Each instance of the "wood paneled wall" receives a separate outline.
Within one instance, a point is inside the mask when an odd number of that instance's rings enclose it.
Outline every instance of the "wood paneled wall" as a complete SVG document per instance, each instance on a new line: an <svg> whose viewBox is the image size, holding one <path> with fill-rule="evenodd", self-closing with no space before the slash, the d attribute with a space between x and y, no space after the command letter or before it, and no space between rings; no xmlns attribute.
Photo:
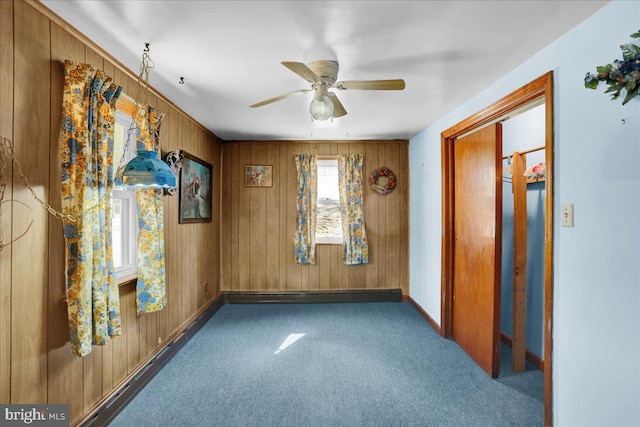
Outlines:
<svg viewBox="0 0 640 427"><path fill-rule="evenodd" d="M342 142L326 141L306 142L286 141L232 142L223 144L222 235L222 291L301 291L383 289L401 288L404 295L408 295L409 206L408 201L408 141L360 141ZM376 193L365 183L365 222L370 251L370 261L368 265L346 266L341 263L342 245L316 245L316 265L300 265L294 262L294 239L296 223L296 204L297 188L294 156L300 153L333 155L364 153L364 172L366 179L374 168L387 166L396 174L398 181L397 189L386 197ZM273 165L273 187L244 187L245 165L260 165Z"/></svg>
<svg viewBox="0 0 640 427"><path fill-rule="evenodd" d="M147 101L166 114L161 130L162 151L182 149L211 163L214 169L213 222L201 224L178 224L178 196L164 197L168 307L157 313L137 316L135 305L135 283L125 284L120 289L123 335L103 347L95 346L86 358L71 357L65 304L60 302L64 295L64 245L61 222L48 214L31 196L11 167L7 168L8 181L4 199L17 202L2 204L2 228L8 241L22 233L28 227L32 211L33 224L25 236L0 252L0 403L70 403L72 422L77 422L160 347L159 342L180 333L189 322L220 293L220 176L221 143L216 137L155 92ZM135 77L112 58L39 4L17 1L0 1L0 133L14 142L17 157L36 194L60 210L60 168L58 139L63 82L63 64L66 59L93 64L115 78L128 94L135 95Z"/></svg>

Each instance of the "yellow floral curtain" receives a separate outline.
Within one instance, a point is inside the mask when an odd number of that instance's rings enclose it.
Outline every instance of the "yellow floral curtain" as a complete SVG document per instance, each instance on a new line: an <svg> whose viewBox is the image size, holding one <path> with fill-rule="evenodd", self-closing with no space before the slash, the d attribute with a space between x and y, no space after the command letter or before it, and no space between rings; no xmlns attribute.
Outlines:
<svg viewBox="0 0 640 427"><path fill-rule="evenodd" d="M115 123L115 104L122 90L103 72L87 64L66 61L61 126L59 139L61 163L61 193L63 214L75 216L75 221L65 218L63 224L66 247L66 285L71 348L73 356L85 356L91 352L92 344L105 345L110 337L121 335L121 324L118 286L116 282L112 257L111 230L112 213L107 192L113 181L113 130Z"/></svg>
<svg viewBox="0 0 640 427"><path fill-rule="evenodd" d="M364 211L363 177L362 171L364 155L360 154L338 156L339 182L342 227L343 231L343 263L347 265L367 264L369 260L368 245L365 228Z"/></svg>
<svg viewBox="0 0 640 427"><path fill-rule="evenodd" d="M298 186L296 224L295 247L295 261L300 264L315 264L315 245L317 182L317 175L316 156L307 154L298 154L295 158L297 173L297 182Z"/></svg>
<svg viewBox="0 0 640 427"><path fill-rule="evenodd" d="M138 276L136 290L137 296L136 301L138 314L155 312L164 308L167 302L164 239L164 225L163 206L161 198L163 190L159 189L146 188L136 190L138 229ZM159 134L164 115L156 109L148 106L137 108L134 118L137 127L136 138L136 149L141 150L159 151Z"/></svg>

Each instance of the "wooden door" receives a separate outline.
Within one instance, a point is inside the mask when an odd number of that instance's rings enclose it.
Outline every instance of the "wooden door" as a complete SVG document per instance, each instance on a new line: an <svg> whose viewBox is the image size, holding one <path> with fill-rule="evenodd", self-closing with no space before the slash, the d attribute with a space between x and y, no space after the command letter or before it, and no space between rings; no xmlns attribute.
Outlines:
<svg viewBox="0 0 640 427"><path fill-rule="evenodd" d="M454 237L452 331L452 338L493 378L499 375L500 311L502 203L501 162L501 124L494 124L456 140L454 146Z"/></svg>

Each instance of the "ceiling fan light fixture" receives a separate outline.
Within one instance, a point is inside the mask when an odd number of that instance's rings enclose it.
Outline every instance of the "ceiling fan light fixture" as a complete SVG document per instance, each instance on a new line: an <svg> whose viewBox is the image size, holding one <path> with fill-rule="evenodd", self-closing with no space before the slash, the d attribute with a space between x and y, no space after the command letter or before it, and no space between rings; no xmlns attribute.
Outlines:
<svg viewBox="0 0 640 427"><path fill-rule="evenodd" d="M309 109L310 113L314 120L325 121L332 117L334 111L334 107L331 100L327 95L320 96L314 97L310 104Z"/></svg>
<svg viewBox="0 0 640 427"><path fill-rule="evenodd" d="M319 85L316 89L316 94L312 100L309 106L309 110L311 115L314 120L325 121L332 117L334 110L334 105L332 101L328 95L328 91L324 85Z"/></svg>

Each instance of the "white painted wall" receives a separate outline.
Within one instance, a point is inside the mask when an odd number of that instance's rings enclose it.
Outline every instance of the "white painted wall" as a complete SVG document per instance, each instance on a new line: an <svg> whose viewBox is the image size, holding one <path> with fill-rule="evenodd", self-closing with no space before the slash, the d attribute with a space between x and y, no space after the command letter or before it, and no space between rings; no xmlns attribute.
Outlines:
<svg viewBox="0 0 640 427"><path fill-rule="evenodd" d="M632 41L628 35L640 29L640 1L614 1L504 77L445 117L421 132L410 140L411 296L438 322L440 318L441 239L441 181L440 136L441 132L550 70L554 71L555 125L554 286L553 411L554 426L640 426L640 100L636 99L623 107L620 101L610 101L603 88L593 91L583 88L583 80L585 73L622 56L618 45ZM575 208L575 228L560 228L560 205L571 202Z"/></svg>

